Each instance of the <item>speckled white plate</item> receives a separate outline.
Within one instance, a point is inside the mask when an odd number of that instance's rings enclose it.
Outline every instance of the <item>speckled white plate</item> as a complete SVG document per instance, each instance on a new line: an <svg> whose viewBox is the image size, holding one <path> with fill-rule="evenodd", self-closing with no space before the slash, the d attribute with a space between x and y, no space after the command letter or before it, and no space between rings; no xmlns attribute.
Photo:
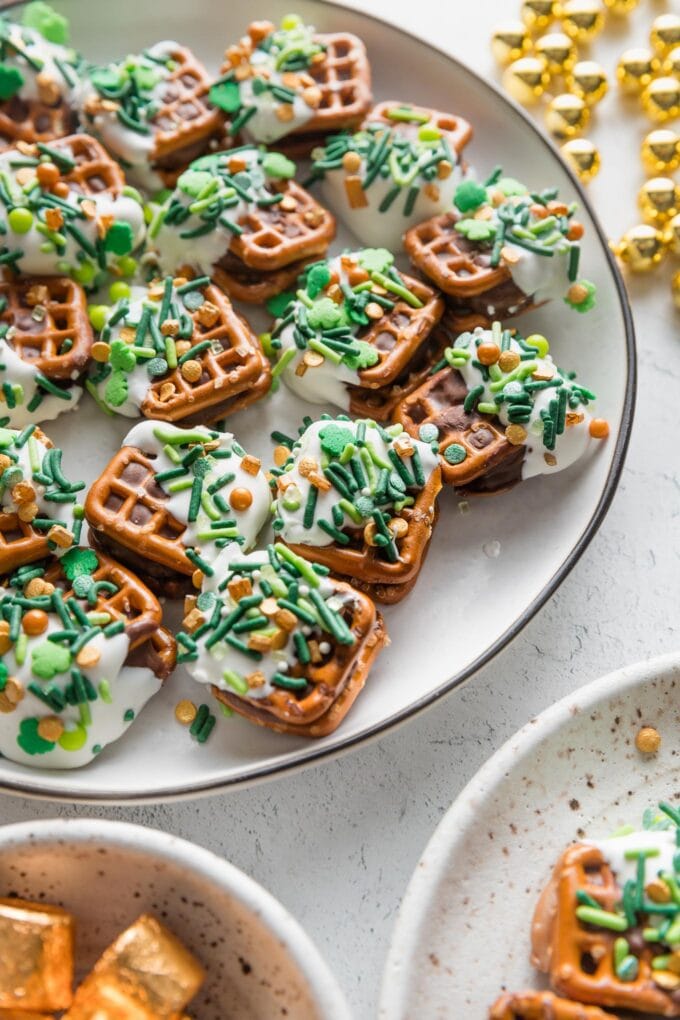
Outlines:
<svg viewBox="0 0 680 1020"><path fill-rule="evenodd" d="M350 1012L330 970L309 938L278 901L238 869L205 849L157 830L113 821L86 819L53 819L0 827L0 897L15 896L62 905L76 916L76 979L81 980L113 939L142 913L153 913L174 932L199 959L207 972L206 982L189 1009L195 1020L350 1020Z"/></svg>
<svg viewBox="0 0 680 1020"><path fill-rule="evenodd" d="M51 773L0 762L0 788L55 799L102 801L157 800L211 791L273 775L356 745L430 704L469 677L515 636L566 576L598 528L616 489L630 430L634 395L635 355L631 319L621 280L603 235L577 185L551 146L520 109L459 62L371 16L312 0L267 0L256 8L245 0L166 0L160 5L131 0L83 4L81 0L52 0L71 20L73 41L90 59L105 60L172 36L189 45L212 69L218 67L226 43L241 35L253 15L277 20L292 7L321 30L350 30L365 39L372 64L376 99L407 100L457 112L473 123L476 135L468 152L481 173L499 162L533 187L557 184L566 199L578 198L586 233L581 266L598 287L598 308L584 317L557 301L522 320L524 329L548 333L560 365L578 368L581 379L598 394L597 413L611 422L611 436L590 459L559 475L535 479L505 496L478 501L463 515L450 491L442 494L440 518L431 551L414 594L385 614L393 645L382 654L365 690L337 733L317 743L260 730L240 719L221 719L206 746L196 745L174 720L172 708L180 697L201 698L201 693L180 668L122 739L103 753L91 766L73 773ZM64 464L72 477L96 478L131 426L130 420L105 418L88 398L76 414L62 416L48 431L64 451ZM231 418L230 426L247 449L269 461L271 429L293 432L306 412L318 416L325 408L296 403L283 388L274 396ZM249 309L247 314L257 328L264 328L267 319ZM333 251L353 242L348 234L340 233ZM174 610L167 615L171 624L178 619Z"/></svg>
<svg viewBox="0 0 680 1020"><path fill-rule="evenodd" d="M489 760L449 809L419 861L403 901L393 933L382 986L379 1020L485 1020L489 1006L501 992L546 987L529 963L530 924L535 902L563 848L577 838L606 836L625 823L639 823L644 809L665 798L675 803L680 797L680 655L672 654L621 669L582 688L530 721ZM645 758L634 747L635 736L642 725L654 725L663 737L659 755Z"/></svg>

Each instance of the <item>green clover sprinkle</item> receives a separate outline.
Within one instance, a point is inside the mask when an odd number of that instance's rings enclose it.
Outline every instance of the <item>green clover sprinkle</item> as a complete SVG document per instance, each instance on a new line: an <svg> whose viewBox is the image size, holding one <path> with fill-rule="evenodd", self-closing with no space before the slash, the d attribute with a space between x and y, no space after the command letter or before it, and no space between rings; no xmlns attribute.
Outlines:
<svg viewBox="0 0 680 1020"><path fill-rule="evenodd" d="M79 598L86 598L88 595L94 583L92 577L88 574L83 574L73 579L73 590L75 595Z"/></svg>
<svg viewBox="0 0 680 1020"><path fill-rule="evenodd" d="M372 514L375 508L375 504L372 498L368 496L360 496L354 500L354 505L356 509L363 518L369 518Z"/></svg>
<svg viewBox="0 0 680 1020"><path fill-rule="evenodd" d="M64 673L69 669L72 659L69 649L49 640L49 639L33 647L31 655L31 667L34 675L45 680L50 680L58 674Z"/></svg>
<svg viewBox="0 0 680 1020"><path fill-rule="evenodd" d="M306 287L308 295L313 299L317 297L324 289L330 281L331 277L331 272L327 262L320 262L311 267L308 271L306 279Z"/></svg>
<svg viewBox="0 0 680 1020"><path fill-rule="evenodd" d="M490 241L495 237L497 229L495 224L491 221L487 220L463 219L457 223L455 229L470 241L479 242Z"/></svg>
<svg viewBox="0 0 680 1020"><path fill-rule="evenodd" d="M596 305L596 285L587 280L579 280L574 286L586 288L587 294L583 299L576 301L568 295L564 298L565 303L581 314L591 310Z"/></svg>
<svg viewBox="0 0 680 1020"><path fill-rule="evenodd" d="M357 261L367 272L371 273L375 272L384 273L394 264L394 255L385 248L366 248L359 253Z"/></svg>
<svg viewBox="0 0 680 1020"><path fill-rule="evenodd" d="M11 98L18 93L23 85L25 80L23 75L19 69L0 62L0 100L4 101Z"/></svg>
<svg viewBox="0 0 680 1020"><path fill-rule="evenodd" d="M265 301L267 310L273 317L278 318L282 317L285 313L291 302L295 300L295 294L285 291Z"/></svg>
<svg viewBox="0 0 680 1020"><path fill-rule="evenodd" d="M32 756L47 753L53 750L55 746L53 742L45 740L39 736L38 731L39 720L36 718L28 718L22 720L19 727L19 732L17 736L17 742L20 748L26 753Z"/></svg>
<svg viewBox="0 0 680 1020"><path fill-rule="evenodd" d="M122 340L118 339L114 339L110 345L110 353L109 358L111 366L115 369L121 370L125 372L130 372L136 367L136 358L134 352L130 346Z"/></svg>
<svg viewBox="0 0 680 1020"><path fill-rule="evenodd" d="M277 152L269 152L264 155L262 162L262 168L269 177L277 179L289 179L294 177L297 169L296 164L281 153Z"/></svg>
<svg viewBox="0 0 680 1020"><path fill-rule="evenodd" d="M456 207L462 212L467 212L474 211L487 201L487 192L485 187L477 182L472 180L461 182L456 189L453 200Z"/></svg>
<svg viewBox="0 0 680 1020"><path fill-rule="evenodd" d="M322 451L332 457L339 457L345 447L354 442L354 434L350 429L331 423L320 430L319 435L321 447Z"/></svg>
<svg viewBox="0 0 680 1020"><path fill-rule="evenodd" d="M227 114L233 114L238 112L241 106L240 88L238 83L232 80L215 83L209 90L208 98L210 102Z"/></svg>
<svg viewBox="0 0 680 1020"><path fill-rule="evenodd" d="M521 196L527 194L527 187L513 177L503 177L498 180L494 187L507 197L516 196Z"/></svg>
<svg viewBox="0 0 680 1020"><path fill-rule="evenodd" d="M344 359L348 366L358 371L371 367L379 361L379 353L372 345L365 341L355 340L353 353L345 355Z"/></svg>
<svg viewBox="0 0 680 1020"><path fill-rule="evenodd" d="M307 316L310 327L323 330L335 327L339 325L344 317L341 308L337 305L329 298L325 297L315 302L308 312Z"/></svg>
<svg viewBox="0 0 680 1020"><path fill-rule="evenodd" d="M97 555L93 550L86 548L70 548L62 557L60 561L62 569L66 577L72 582L79 577L92 574L99 568L99 561Z"/></svg>
<svg viewBox="0 0 680 1020"><path fill-rule="evenodd" d="M49 5L41 0L35 0L35 2L28 4L24 11L23 20L24 26L36 30L48 41L59 45L66 46L69 40L69 24L67 19L58 13Z"/></svg>
<svg viewBox="0 0 680 1020"><path fill-rule="evenodd" d="M116 90L120 88L123 83L123 76L120 70L115 67L96 67L91 72L90 77L92 84L97 91Z"/></svg>
<svg viewBox="0 0 680 1020"><path fill-rule="evenodd" d="M108 231L105 238L104 245L105 249L112 252L117 255L122 256L129 254L132 250L134 246L134 236L131 225L122 221L115 221L111 226Z"/></svg>
<svg viewBox="0 0 680 1020"><path fill-rule="evenodd" d="M107 403L114 407L119 407L123 405L127 399L128 395L128 385L126 375L123 371L115 370L111 375L105 388L104 398Z"/></svg>
<svg viewBox="0 0 680 1020"><path fill-rule="evenodd" d="M201 193L204 188L212 182L213 176L209 171L203 170L189 169L180 176L178 182L178 186L181 191L194 199Z"/></svg>
<svg viewBox="0 0 680 1020"><path fill-rule="evenodd" d="M454 442L446 448L443 454L444 458L449 464L454 465L461 463L467 458L467 452L463 446Z"/></svg>

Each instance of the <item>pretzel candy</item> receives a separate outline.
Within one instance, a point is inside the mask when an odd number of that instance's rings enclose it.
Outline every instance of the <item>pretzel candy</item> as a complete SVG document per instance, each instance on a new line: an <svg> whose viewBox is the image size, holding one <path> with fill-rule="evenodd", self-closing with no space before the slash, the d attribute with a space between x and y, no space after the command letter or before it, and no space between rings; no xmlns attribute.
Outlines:
<svg viewBox="0 0 680 1020"><path fill-rule="evenodd" d="M210 276L232 297L254 303L263 301L291 285L305 263L315 256L323 255L335 233L335 220L311 195L292 179L296 169L295 164L280 153L262 151L253 145L197 159L178 180L175 190L157 214L149 229L149 235L158 252L159 263L164 272L175 272L178 266L187 265Z"/></svg>
<svg viewBox="0 0 680 1020"><path fill-rule="evenodd" d="M172 635L161 627L161 605L139 578L116 562L89 549L73 547L62 558L20 568L0 590L0 640L3 651L0 666L0 750L5 757L33 767L74 768L87 764L109 743L119 738L175 667L176 643Z"/></svg>
<svg viewBox="0 0 680 1020"><path fill-rule="evenodd" d="M85 481L70 482L65 476L61 463L62 451L54 448L52 441L38 428L28 425L23 431L1 428L0 436L0 463L4 464L1 477L3 485L0 501L0 575L41 559L51 553L60 556L79 542L82 525L82 508L77 497L85 488Z"/></svg>
<svg viewBox="0 0 680 1020"><path fill-rule="evenodd" d="M239 43L227 49L221 78L210 89L210 100L230 117L229 134L269 145L283 138L289 139L297 151L304 153L321 136L329 132L356 126L370 107L371 95L370 69L365 48L360 39L349 33L319 34L294 15L287 15L278 30L271 22L253 22Z"/></svg>
<svg viewBox="0 0 680 1020"><path fill-rule="evenodd" d="M545 337L535 334L526 339L503 328L497 321L490 330L480 328L462 333L446 351L432 375L398 405L394 417L411 435L438 446L444 482L467 492L498 492L534 475L565 469L586 453L594 436L604 436L594 425L588 407L595 395L557 368L549 354L549 345Z"/></svg>
<svg viewBox="0 0 680 1020"><path fill-rule="evenodd" d="M150 419L203 424L225 418L239 396L239 407L247 406L268 391L271 370L256 336L234 309L227 297L205 277L191 280L169 276L164 281L154 280L147 287L137 286L111 310L96 350L97 359L86 385L103 410L133 417L144 416Z"/></svg>
<svg viewBox="0 0 680 1020"><path fill-rule="evenodd" d="M547 991L529 991L517 993L505 993L494 1003L489 1012L489 1020L611 1020L612 1014L604 1012L597 1007L585 1006L567 999L560 998Z"/></svg>
<svg viewBox="0 0 680 1020"><path fill-rule="evenodd" d="M351 388L383 391L405 373L441 317L445 306L442 300L429 286L396 271L392 254L385 249L364 249L312 264L299 280L295 297L284 308L271 333L271 344L278 352L278 363L274 370L299 397L314 403L334 403L345 411L351 408Z"/></svg>
<svg viewBox="0 0 680 1020"><path fill-rule="evenodd" d="M317 738L335 731L363 687L375 657L387 643L383 622L371 600L344 582L331 579L323 568L301 559L280 543L234 561L222 553L215 563L215 576L206 579L199 601L200 610L192 611L193 633L185 633L179 638L187 650L181 657L195 681L210 684L215 698L254 723L282 732ZM250 622L244 614L254 608L258 613Z"/></svg>
<svg viewBox="0 0 680 1020"><path fill-rule="evenodd" d="M96 284L107 268L121 274L145 235L144 216L140 196L123 192L125 183L122 171L95 139L82 133L55 140L51 143L12 149L0 154L0 167L11 204L0 195L0 263L25 275L70 276L86 288Z"/></svg>
<svg viewBox="0 0 680 1020"><path fill-rule="evenodd" d="M66 20L44 5L42 11L25 9L23 25L13 23L4 16L0 18L0 59L2 63L3 99L0 103L0 149L12 148L19 142L30 144L45 142L70 134L76 128L75 96L83 66L80 56L67 46L68 28Z"/></svg>
<svg viewBox="0 0 680 1020"><path fill-rule="evenodd" d="M252 547L269 514L269 488L257 459L245 453L230 433L219 433L199 426L187 431L161 421L144 421L133 428L88 494L85 507L92 542L143 573L152 588L174 598L194 590L193 575L210 574L211 563L223 547L229 546L235 555Z"/></svg>
<svg viewBox="0 0 680 1020"><path fill-rule="evenodd" d="M534 193L512 178L500 177L500 168L483 185L469 179L457 185L453 200L455 208L412 227L404 236L404 246L414 265L448 295L451 303L472 312L498 318L512 316L553 298L563 297L570 306L583 313L595 304L595 285L578 278L582 226L571 219L577 206L559 202L556 188Z"/></svg>
<svg viewBox="0 0 680 1020"><path fill-rule="evenodd" d="M173 41L162 41L151 46L141 54L89 70L79 91L79 111L84 123L103 143L112 155L125 164L129 181L151 191L173 186L177 176L190 162L207 150L211 140L221 133L223 122L221 115L206 102L211 77L189 49Z"/></svg>
<svg viewBox="0 0 680 1020"><path fill-rule="evenodd" d="M328 568L379 602L392 603L401 600L416 583L436 520L436 498L441 488L441 472L430 446L409 438L399 424L383 430L371 420L353 422L342 416L334 420L326 416L317 422L307 422L284 467L273 471L277 489L274 528L282 540L298 555Z"/></svg>
<svg viewBox="0 0 680 1020"><path fill-rule="evenodd" d="M472 135L471 125L462 118L429 108L388 100L375 106L355 134L345 133L329 137L324 146L314 150L311 180L321 179L323 199L364 244L386 247L393 251L402 251L404 232L412 226L450 209L457 187L468 170L461 154Z"/></svg>
<svg viewBox="0 0 680 1020"><path fill-rule="evenodd" d="M635 832L601 841L572 845L560 857L537 906L532 927L532 963L547 974L556 993L599 1006L633 1010L666 1017L680 1017L680 980L676 972L680 961L680 909L666 881L678 881L678 867L676 835L680 812L667 808L675 823L667 830Z"/></svg>

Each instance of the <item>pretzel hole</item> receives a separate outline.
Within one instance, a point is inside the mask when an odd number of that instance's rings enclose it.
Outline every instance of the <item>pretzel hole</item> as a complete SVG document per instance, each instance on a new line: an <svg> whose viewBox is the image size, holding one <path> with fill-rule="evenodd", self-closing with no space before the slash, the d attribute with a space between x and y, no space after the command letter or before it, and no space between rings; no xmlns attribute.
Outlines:
<svg viewBox="0 0 680 1020"><path fill-rule="evenodd" d="M596 974L598 967L598 962L588 950L581 953L580 960L580 968L585 974L592 975Z"/></svg>
<svg viewBox="0 0 680 1020"><path fill-rule="evenodd" d="M340 41L335 44L334 49L334 57L339 58L346 57L350 51L350 46L348 42L344 41Z"/></svg>
<svg viewBox="0 0 680 1020"><path fill-rule="evenodd" d="M116 513L122 507L125 501L122 497L115 493L110 492L104 502L104 508Z"/></svg>
<svg viewBox="0 0 680 1020"><path fill-rule="evenodd" d="M192 102L183 102L178 108L178 113L183 120L192 120L197 118L203 112L201 108Z"/></svg>
<svg viewBox="0 0 680 1020"><path fill-rule="evenodd" d="M29 108L27 103L17 96L14 96L5 106L5 112L11 120L17 123L21 123L27 120L29 116Z"/></svg>

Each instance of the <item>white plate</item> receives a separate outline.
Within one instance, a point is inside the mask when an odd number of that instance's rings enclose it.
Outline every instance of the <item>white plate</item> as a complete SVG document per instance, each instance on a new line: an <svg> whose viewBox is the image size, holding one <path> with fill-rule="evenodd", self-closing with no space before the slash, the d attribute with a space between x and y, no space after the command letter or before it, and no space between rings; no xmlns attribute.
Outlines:
<svg viewBox="0 0 680 1020"><path fill-rule="evenodd" d="M680 796L678 737L680 730L680 655L672 654L617 670L565 698L528 723L492 757L458 797L438 827L415 870L399 912L384 973L379 1020L486 1020L488 1007L500 993L547 986L528 963L530 924L535 902L564 846L580 838L607 836L624 823L639 824L644 809L665 798L675 803ZM641 725L654 725L663 736L659 755L645 758L636 751L633 740Z"/></svg>
<svg viewBox="0 0 680 1020"><path fill-rule="evenodd" d="M597 283L599 298L596 310L583 317L557 302L522 320L524 328L547 333L561 365L578 367L580 378L598 394L597 413L611 421L611 435L590 460L554 477L537 479L502 497L479 501L463 516L451 492L442 494L440 523L415 594L385 614L393 645L382 654L364 693L337 733L316 743L263 731L239 719L221 720L207 745L197 746L174 720L172 709L181 696L201 697L201 692L180 669L122 740L86 768L74 773L35 771L0 761L0 787L17 792L71 800L114 801L157 800L209 791L270 776L352 746L413 714L462 682L514 637L566 576L598 528L612 498L621 469L632 418L635 365L632 323L621 280L604 238L576 184L545 139L519 109L459 62L386 24L359 13L307 0L292 6L321 30L351 30L365 39L373 67L375 99L409 100L457 112L472 121L476 134L470 150L472 162L483 172L502 161L508 171L534 187L557 185L566 199L578 198L586 231L582 263L584 273ZM212 0L166 0L161 7L130 0L94 5L72 0L56 0L56 6L71 19L73 41L92 59L103 60L173 36L192 47L209 66L217 69L226 43L240 35L255 14L277 20L290 8L289 0L272 0L256 11L243 0L218 5ZM105 418L88 399L76 414L64 416L48 429L65 451L64 462L73 477L95 478L131 426L129 420ZM276 427L290 434L307 412L317 416L325 409L295 403L284 390L230 420L230 426L249 451L270 458L269 432ZM337 240L334 251L352 240L346 234ZM265 319L248 312L255 325L263 328Z"/></svg>
<svg viewBox="0 0 680 1020"><path fill-rule="evenodd" d="M106 820L54 819L0 827L0 886L4 896L15 895L29 900L59 903L76 917L76 981L83 979L106 947L143 912L160 917L201 961L208 976L190 1009L197 1020L257 1020L285 1016L292 1020L350 1020L350 1013L335 980L322 957L297 922L272 895L237 868L201 847L153 829Z"/></svg>

